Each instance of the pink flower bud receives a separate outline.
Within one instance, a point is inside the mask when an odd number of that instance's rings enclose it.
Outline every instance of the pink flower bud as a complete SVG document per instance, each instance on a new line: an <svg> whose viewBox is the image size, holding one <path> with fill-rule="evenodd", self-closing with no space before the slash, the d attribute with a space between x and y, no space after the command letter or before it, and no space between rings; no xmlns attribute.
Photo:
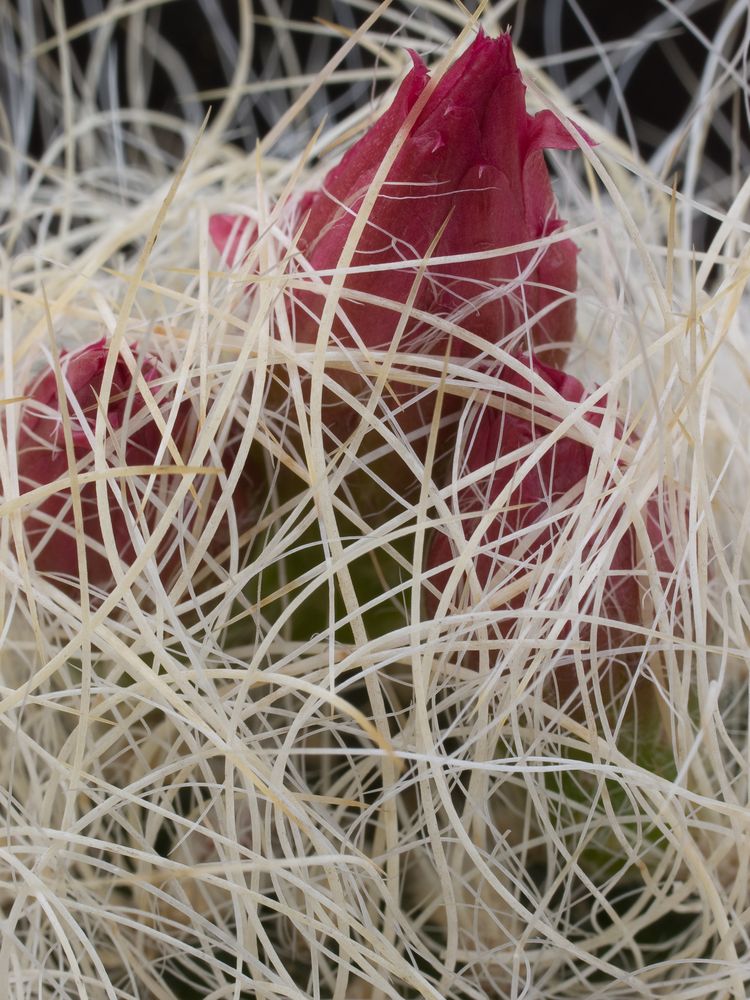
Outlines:
<svg viewBox="0 0 750 1000"><path fill-rule="evenodd" d="M580 505L594 456L593 448L574 431L542 449L562 417L551 414L546 396L525 377L506 367L501 374L506 387L494 406L484 407L467 434L469 445L461 470L462 477L484 470L481 478L458 493L461 534L469 540L481 517L507 488L508 494L480 542L472 565L482 594L479 601L470 598L472 608L497 613L493 623L498 638L517 639L524 635L532 637L551 632L562 614L567 621L555 635L564 653L566 638L584 646L583 662L592 662L591 645L595 639L599 662L627 663L627 652L644 641L633 629L645 624L642 597L650 587L632 523L610 548L609 541L628 515L622 505L615 512L606 509L615 482L608 474L596 501L588 490L585 508ZM674 561L668 524L659 500L654 494L643 513L648 540L664 590L669 593ZM440 532L433 539L427 559L431 587L426 590L426 610L433 616L446 587L456 556L455 540ZM586 398L580 381L528 357L520 359L564 400L577 405ZM564 663L555 674L561 693L569 695L577 680L572 655L564 655ZM587 585L573 580L576 562L586 572L592 561L605 560ZM578 426L601 427L604 411L593 408ZM450 601L460 605L468 580L460 580ZM582 530L587 534L578 557L570 555ZM538 451L529 470L515 483L518 471ZM581 615L603 620L601 625L575 621ZM577 600L571 605L571 589L579 592ZM623 429L618 423L616 433L621 440Z"/></svg>
<svg viewBox="0 0 750 1000"><path fill-rule="evenodd" d="M47 369L30 385L21 418L17 452L20 492L25 493L70 475L56 376L52 369ZM123 356L117 357L106 413L105 447L108 466L154 466L163 435L146 407ZM94 472L92 444L105 366L109 350L104 338L77 350L61 353L61 369L66 388L65 406L69 415L74 458L79 475ZM30 509L23 525L35 569L78 583L79 571L71 489L62 488ZM141 513L140 503L133 498L134 479L119 479L119 500L109 486L108 491L112 527L118 552L126 564L135 558L130 525L133 519L142 527L152 528L157 518L153 498ZM104 550L95 483L82 484L80 491L88 577L91 586L106 587L112 580L111 564ZM169 403L163 387L154 384L164 374L155 358L146 356L139 359L141 373L161 405ZM188 410L183 407L172 434L180 451L186 446L185 434L188 422ZM154 493L163 500L174 485L174 477L157 477ZM173 458L164 451L158 464L173 464Z"/></svg>
<svg viewBox="0 0 750 1000"><path fill-rule="evenodd" d="M482 33L442 77L406 136L374 204L349 266L356 268L405 263L391 270L368 270L348 276L333 332L346 346L360 340L369 348L389 346L418 269L440 227L448 224L432 256L482 254L541 239L561 228L543 152L544 148L574 148L575 141L549 111L530 116L525 109L524 86L513 56L510 35L492 39ZM434 316L450 317L489 344L503 343L528 318L535 346L559 345L554 354L559 363L573 337L575 320L576 246L566 239L536 248L468 261L431 265L423 279L414 305ZM414 54L414 66L401 85L391 106L327 175L320 189L304 196L298 207L298 219L303 223L298 246L314 273L336 268L357 213L383 159L429 79L425 64ZM292 316L297 341L315 342L324 299L319 292L295 290ZM242 226L232 228L232 216L214 216L210 232L220 250L232 239L226 255L232 261ZM403 346L424 348L425 325L410 321ZM391 308L355 301L349 295L361 293L384 297L396 304ZM453 353L477 354L477 346L455 343ZM432 347L442 354L446 345L433 343Z"/></svg>

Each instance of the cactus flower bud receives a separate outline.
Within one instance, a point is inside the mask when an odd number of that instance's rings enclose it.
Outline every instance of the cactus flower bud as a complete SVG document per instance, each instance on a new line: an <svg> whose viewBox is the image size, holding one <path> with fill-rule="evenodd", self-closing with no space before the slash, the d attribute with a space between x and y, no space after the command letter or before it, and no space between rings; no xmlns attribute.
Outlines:
<svg viewBox="0 0 750 1000"><path fill-rule="evenodd" d="M555 360L561 363L575 326L576 248L569 239L550 242L533 249L502 251L520 244L543 240L561 227L543 152L545 148L574 148L575 142L550 111L530 115L526 110L523 83L513 55L510 35L492 39L481 33L439 81L409 131L400 141L400 148L373 205L350 265L364 270L347 276L333 333L346 346L362 341L369 349L389 346L420 263L443 224L448 222L432 257L487 254L479 259L430 265L416 296L415 307L437 317L450 317L489 345L504 342L528 319L535 349L552 344ZM413 68L402 83L390 107L326 176L319 190L307 193L298 203L299 249L314 273L336 268L355 219L381 162L430 79L424 63L415 55ZM297 341L315 342L324 300L321 292L295 289L290 309ZM217 214L209 229L216 245L233 263L239 239L249 222ZM403 347L445 351L422 322L408 322ZM389 299L393 306L354 301L359 293ZM453 353L476 355L480 348L466 342L455 344ZM370 270L377 265L397 265L389 270ZM518 339L523 349L529 344L525 336Z"/></svg>
<svg viewBox="0 0 750 1000"><path fill-rule="evenodd" d="M483 472L478 480L457 493L463 535L470 539L483 513L506 493L476 550L472 565L482 592L479 604L472 600L472 608L497 614L492 623L501 639L535 639L550 633L563 616L565 624L554 635L560 646L560 666L554 673L560 692L570 694L577 681L576 667L565 640L583 644L583 662L593 663L595 643L598 663L627 665L635 648L644 641L638 630L646 624L643 599L650 586L633 522L622 532L622 518L632 518L623 505L611 510L612 475L605 473L602 489L596 496L584 490L594 459L594 449L574 431L549 444L549 437L563 417L550 413L546 395L525 376L506 367L502 373L504 388L497 407L483 407L465 439L469 442L461 475ZM669 595L674 562L667 520L655 494L641 514L663 590ZM427 567L432 571L426 599L427 612L434 615L440 595L446 590L457 543L446 534L437 533L428 552ZM562 399L574 405L585 400L585 389L577 379L529 358L520 359ZM601 427L603 412L592 407L578 426ZM461 603L465 579L454 592L451 601ZM540 454L519 478L519 471L537 449ZM622 441L623 428L617 423L614 435ZM592 576L588 571L593 564L599 564Z"/></svg>
<svg viewBox="0 0 750 1000"><path fill-rule="evenodd" d="M48 367L29 387L21 418L17 449L20 490L22 494L70 475L56 372ZM154 465L163 436L136 388L133 377L122 355L116 360L106 414L105 448L109 465L118 466ZM104 338L74 351L61 353L60 365L66 389L66 406L69 416L73 453L79 474L93 472L92 443L104 370L109 350ZM70 488L61 488L31 509L25 518L25 534L36 569L78 583L79 573L74 515ZM105 587L113 580L109 558L104 550L95 483L82 483L80 491L88 580L95 587ZM144 517L149 528L154 525L156 509L151 499L142 514L138 503L133 503L132 482L120 481L120 497L108 490L112 528L120 558L126 563L135 558L130 523ZM147 383L153 384L164 374L155 358L148 356L140 358L140 372ZM183 446L188 413L186 409L179 416L173 433L179 447ZM164 499L171 484L156 481L155 493ZM160 403L167 401L163 390L155 386L152 390ZM159 461L167 464L172 461L167 452Z"/></svg>

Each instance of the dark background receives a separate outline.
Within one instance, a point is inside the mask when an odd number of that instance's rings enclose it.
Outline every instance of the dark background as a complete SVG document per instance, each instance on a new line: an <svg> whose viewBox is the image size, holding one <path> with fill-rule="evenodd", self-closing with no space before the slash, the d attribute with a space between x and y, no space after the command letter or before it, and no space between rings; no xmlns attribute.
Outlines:
<svg viewBox="0 0 750 1000"><path fill-rule="evenodd" d="M650 24L658 31L658 18L666 12L659 0L581 0L577 3L566 0L532 0L518 5L509 23L516 41L530 56L539 57L586 48L596 41L604 43L630 39ZM682 78L687 67L697 75L705 60L705 44L685 26L648 48L645 53L622 58L617 68L630 71L624 95L635 123L666 129L671 128L692 97ZM161 31L185 57L201 90L213 88L223 79L215 41L199 2L183 2L165 5L161 14ZM317 3L306 0L293 0L279 6L293 20L310 21L318 17L353 27L352 13L347 4L329 0ZM696 2L688 10L693 27L709 40L716 34L726 5L715 2ZM559 83L566 77L576 79L598 61L592 56L571 61L566 71L552 67L550 71ZM221 6L229 28L237 32L237 0L223 0ZM295 39L303 58L310 53L310 40L300 31ZM170 94L154 86L154 101L170 107ZM611 85L604 81L595 90L604 105L611 94ZM255 71L262 77L266 70L260 59ZM267 38L266 52L273 48L273 38ZM626 138L620 113L620 130ZM594 94L585 95L593 103Z"/></svg>
<svg viewBox="0 0 750 1000"><path fill-rule="evenodd" d="M699 32L711 40L719 26L727 6L714 0L696 0L683 5L695 30L681 25L653 43L609 52L614 69L623 88L630 121L618 104L612 79L603 79L588 87L586 74L598 60L590 55L571 59L565 64L547 67L558 84L569 83L584 109L648 153L663 132L674 127L689 106L695 81L706 59L706 41L696 37ZM543 59L589 47L595 42L631 41L647 27L656 31L665 19L676 20L658 0L530 0L518 3L508 20L516 41L529 55ZM232 69L231 52L225 41L238 33L238 0L174 0L148 10L148 21L183 60L199 92L224 86ZM5 94L20 82L13 70L13 46L20 55L26 46L18 38L18 20L30 21L37 41L54 34L54 0L14 0L3 24L4 43L0 55ZM280 0L278 8L286 18L309 23L318 17L352 28L365 15L336 0ZM130 19L120 20L110 42L111 59L99 96L101 105L128 104L125 45ZM156 64L148 69L148 103L154 108L198 119L212 101L183 100L166 74ZM244 100L233 139L251 148L258 135L266 131L280 102L271 93ZM255 73L258 80L277 77L284 72L273 32L262 26L257 29ZM303 29L290 35L303 69L335 51L337 40L308 35ZM364 83L337 94L316 109L318 115L346 112L354 101L368 100L370 87ZM68 0L63 6L68 27L101 12L105 0ZM84 69L91 54L91 34L72 42L73 59ZM346 62L352 68L374 62L371 54L358 49ZM31 146L38 153L50 126L37 124ZM395 0L395 10L414 10L405 0ZM264 3L254 0L253 11L263 16ZM584 80L582 93L576 94L576 81ZM717 144L713 154L722 155Z"/></svg>
<svg viewBox="0 0 750 1000"><path fill-rule="evenodd" d="M727 0L684 0L679 8L669 0L519 0L503 24L512 28L515 43L540 64L590 118L616 132L647 160L667 136L676 137L689 121L708 49L733 9ZM200 124L208 109L221 106L221 94L202 95L228 85L235 64L240 0L165 0L142 12L113 22L96 86L95 103L103 109L132 106L141 100L150 108ZM226 137L249 151L301 91L279 90L264 83L319 68L340 47L342 34L321 30L318 17L351 31L367 16L343 0L251 0L256 22L252 81L260 90L242 98ZM56 0L0 0L0 93L13 147L37 159L62 130L59 48L29 59L29 51L59 30ZM748 104L727 96L717 123L708 133L701 162L701 189L695 193L704 203L721 211L731 200L733 186L750 171ZM280 155L297 154L322 120L333 120L366 103L387 83L368 77L352 84L331 84L316 94L292 131L273 150ZM101 36L98 27L75 38L69 45L70 75L77 90L82 84ZM393 0L392 11L413 17L405 30L413 37L430 37L413 21L418 17L437 38L449 37L457 30L406 0ZM67 0L62 5L67 28L110 8L111 0ZM137 17L159 43L161 56L178 64L182 82L165 71L153 53L139 50ZM724 45L724 55L739 54L733 70L741 77L748 73L740 58L750 13L746 13ZM167 169L178 162L186 151L175 133L151 131L164 152ZM360 45L347 56L343 69L358 70L377 65L377 55ZM684 172L679 155L654 166L666 182L680 182ZM286 50L264 20L274 14L299 23L286 34ZM375 29L384 43L406 44L394 21L383 18ZM695 243L702 247L715 225L707 219L697 225ZM31 167L17 156L11 165L22 187ZM133 93L134 66L140 96ZM0 144L0 174L3 169L3 149ZM595 46L607 52L605 62ZM99 158L110 161L107 150Z"/></svg>

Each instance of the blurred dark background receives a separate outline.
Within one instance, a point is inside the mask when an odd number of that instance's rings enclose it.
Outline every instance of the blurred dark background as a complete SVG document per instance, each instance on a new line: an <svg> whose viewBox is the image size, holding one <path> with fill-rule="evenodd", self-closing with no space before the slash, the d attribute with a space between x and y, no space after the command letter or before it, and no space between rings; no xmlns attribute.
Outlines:
<svg viewBox="0 0 750 1000"><path fill-rule="evenodd" d="M246 89L227 123L226 138L247 151L276 123L307 82L367 16L368 4L359 0L156 0L150 5L99 0L0 0L0 174L10 172L24 184L32 164L64 130L63 79L71 80L79 106L87 110L142 107L186 120L194 130L210 109L219 114L227 88L236 68L245 12L252 11L252 65L242 79ZM666 184L684 179L683 142L696 108L701 80L712 47L716 53L712 84L716 95L700 154L700 182L692 193L718 211L727 206L750 168L750 107L747 58L750 41L750 7L745 0L521 0L491 6L496 30L511 27L516 45L533 57L584 113L620 136L645 159ZM340 67L350 78L322 88L273 150L280 155L297 154L324 119L329 123L366 104L389 83L381 51L414 45L425 56L435 55L464 22L458 3L448 4L443 18L414 0L394 0L369 36L375 44L355 46ZM169 169L184 155L190 132L179 133L157 124L149 132L149 141L158 143ZM695 244L702 247L716 226L708 214L696 223ZM138 156L137 141L124 150L112 148L99 156L109 162L113 156ZM69 33L69 46L47 45L64 28ZM279 81L293 76L297 84L279 86ZM476 0L464 0L470 10Z"/></svg>
<svg viewBox="0 0 750 1000"><path fill-rule="evenodd" d="M558 84L564 85L587 112L648 153L686 113L706 58L707 45L716 35L731 5L713 0L684 0L679 6L659 0L525 0L521 0L505 12L500 23L512 27L515 41L530 55L539 58ZM150 107L199 119L231 76L240 26L240 0L169 0L141 11L136 31L144 48L139 95ZM352 29L367 15L338 0L253 0L252 9L256 18L253 75L262 90L245 98L234 123L233 139L249 147L268 128L284 103L281 93L262 88L263 82L322 63L337 47L335 36L323 34L317 18ZM58 11L54 0L13 0L0 20L3 31L0 59L4 102L11 101L10 91L20 82L13 66L30 46L56 34ZM108 40L97 96L102 107L131 103L127 76L133 75L133 16L115 21ZM390 10L407 23L399 28L396 17L385 17L376 30L383 40L419 35L416 19L428 24L437 40L456 29L413 4L396 0ZM332 116L350 109L352 102L367 100L373 83L365 81L321 95L314 114ZM105 0L67 0L62 6L68 28L103 14ZM70 51L82 75L91 59L94 31L74 39ZM376 63L373 52L359 48L344 63L353 70ZM281 44L268 23L270 19L300 22L283 36ZM50 125L37 122L32 146L37 153ZM189 93L179 92L179 77L193 80ZM602 71L601 51L607 52L609 67ZM213 92L202 100L195 100L194 93ZM746 24L739 23L736 32L746 31ZM722 158L718 144L711 153ZM44 57L55 60L54 50Z"/></svg>

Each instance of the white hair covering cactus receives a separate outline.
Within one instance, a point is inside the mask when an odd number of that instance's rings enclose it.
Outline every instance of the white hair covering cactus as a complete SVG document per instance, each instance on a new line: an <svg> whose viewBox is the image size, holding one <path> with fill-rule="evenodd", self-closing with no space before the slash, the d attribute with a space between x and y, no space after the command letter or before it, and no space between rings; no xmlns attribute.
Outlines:
<svg viewBox="0 0 750 1000"><path fill-rule="evenodd" d="M585 112L598 106L594 84L615 73L616 51L594 46L596 65L567 90L518 52L529 112L575 125L581 149L549 154L562 233L555 223L530 233L524 247L440 245L440 230L415 251L405 297L364 269L358 242L389 196L388 173L420 112L393 133L346 224L335 261L317 262L299 208L395 96L418 51L438 86L481 27L495 39L513 15L507 3L471 16L447 0L341 7L345 41L327 24L287 24L276 6L239 2L236 38L214 0L202 4L230 73L205 123L189 65L159 38L156 8L117 1L68 26L57 3L49 39L30 3L0 14L13 94L2 117L2 372L0 642L0 978L11 996L122 997L444 998L745 997L750 978L748 748L748 331L746 77L742 70L744 4L731 4L709 49L689 118L645 161ZM36 493L21 482L18 448L25 390L45 367L61 375L60 355L104 338L110 346L84 460ZM524 282L540 282L540 263L571 240L578 246L574 337L564 364L585 391L571 398L536 379L545 403L529 418L534 392L508 402L501 372L529 348L549 287L524 312ZM96 550L110 561L113 583L75 593L35 563L26 528L47 488L67 491L63 517L94 495L101 514ZM161 395L138 388L164 440L135 471L106 421L116 361L134 347L158 366ZM541 515L553 545L502 545L496 525L522 522L504 506L567 440L589 449L584 478ZM436 307L420 291L435 269L471 276L478 259L492 279L482 291L512 300L517 339L480 343L470 306ZM506 494L492 490L482 525L462 500L511 460L498 452L479 469L469 459L478 414L510 403L540 434L515 451ZM591 635L616 635L607 595L614 568L637 574L639 614L627 620L627 668L616 687L590 666L624 650L591 646ZM250 155L230 143L247 94L256 94L271 128ZM488 601L482 565L509 553L534 600L499 590ZM383 345L345 325L348 305L397 316L395 339ZM147 81L157 65L184 100L179 117L146 108ZM274 80L251 79L257 32L273 32L281 62ZM719 176L702 154L711 127L733 148L735 175ZM691 25L684 10L666 3L651 26L660 33ZM297 336L293 302L315 303L315 336ZM239 516L232 498L253 469L252 517ZM170 448L170 419L188 411L195 434ZM110 514L115 496L126 497L131 546ZM223 259L213 245L217 218L235 217ZM317 39L304 66L289 41L295 29ZM382 96L354 108L355 87L384 79ZM563 658L577 697L552 696ZM377 66L341 67L356 49L377 53ZM697 222L710 217L715 229L703 249L693 249ZM73 399L59 411L65 440L76 418ZM631 561L612 560L622 537L634 538ZM446 539L437 577L429 556L437 538ZM487 263L515 253L517 275ZM33 128L43 139L41 157L26 156ZM174 546L168 575L159 572L165 540ZM679 154L686 171L673 189L670 165ZM653 43L650 32L631 40L639 53ZM119 67L126 80L121 103L114 99ZM319 130L322 110L340 108ZM419 338L401 338L412 319ZM554 600L548 580L565 580Z"/></svg>

